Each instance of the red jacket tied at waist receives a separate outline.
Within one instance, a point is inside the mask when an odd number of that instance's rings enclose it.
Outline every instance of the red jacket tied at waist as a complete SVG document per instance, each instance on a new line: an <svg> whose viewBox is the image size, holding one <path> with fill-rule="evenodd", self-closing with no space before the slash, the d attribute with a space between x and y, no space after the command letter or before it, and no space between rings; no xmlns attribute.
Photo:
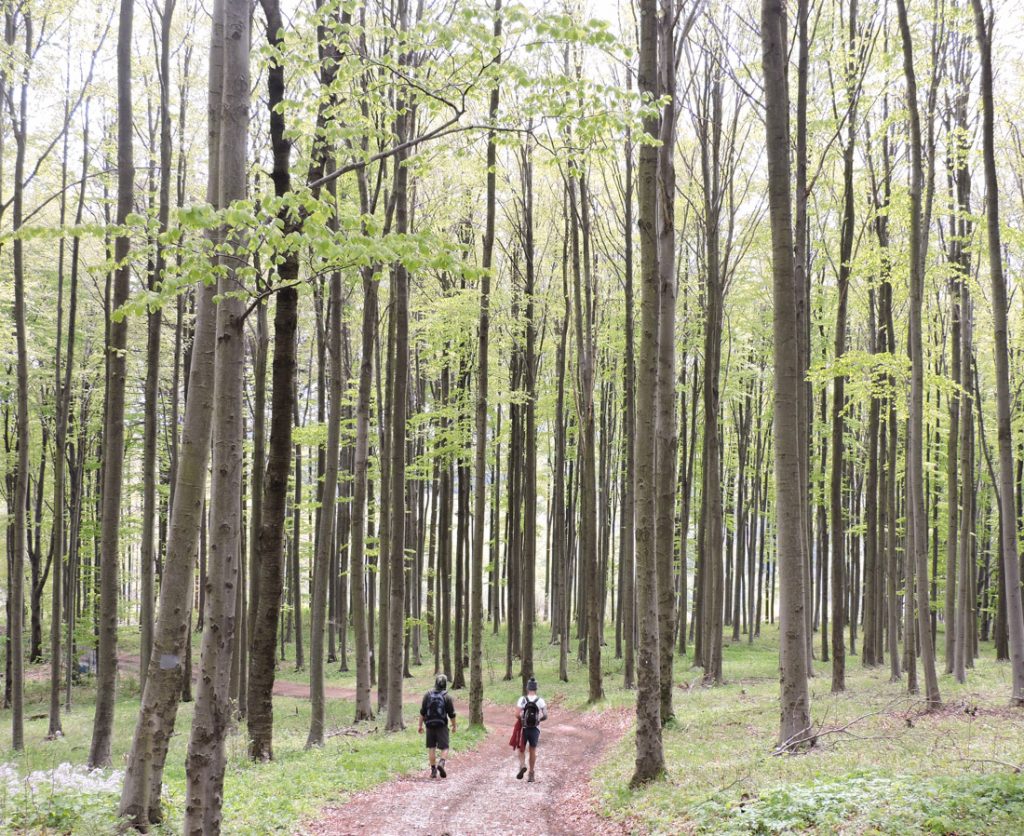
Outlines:
<svg viewBox="0 0 1024 836"><path fill-rule="evenodd" d="M514 749L520 750L525 749L525 741L523 733L523 729L521 719L517 719L511 736L508 745Z"/></svg>

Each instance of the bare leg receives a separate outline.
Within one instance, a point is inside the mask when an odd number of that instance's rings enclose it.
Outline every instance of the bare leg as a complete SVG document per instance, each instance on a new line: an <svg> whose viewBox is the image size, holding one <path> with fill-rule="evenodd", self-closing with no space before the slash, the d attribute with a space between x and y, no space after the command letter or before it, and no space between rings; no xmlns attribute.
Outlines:
<svg viewBox="0 0 1024 836"><path fill-rule="evenodd" d="M436 763L436 748L429 748L428 753L429 765L433 767Z"/></svg>

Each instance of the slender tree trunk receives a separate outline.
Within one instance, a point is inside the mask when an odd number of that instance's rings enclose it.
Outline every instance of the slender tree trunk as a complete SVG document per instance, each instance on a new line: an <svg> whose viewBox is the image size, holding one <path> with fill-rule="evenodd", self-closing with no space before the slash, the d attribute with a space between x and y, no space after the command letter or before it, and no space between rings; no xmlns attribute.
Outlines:
<svg viewBox="0 0 1024 836"><path fill-rule="evenodd" d="M637 490L636 551L640 631L638 665L636 760L631 786L642 785L658 778L665 770L660 713L661 701L659 651L658 586L656 540L656 473L657 377L659 330L659 250L658 246L659 156L657 148L644 142L640 149L638 168L638 225L640 237L641 276L641 337L637 384L636 468ZM640 0L640 45L638 75L638 91L655 99L659 96L658 13L656 0ZM643 131L652 138L659 135L658 116L649 114L644 117Z"/></svg>
<svg viewBox="0 0 1024 836"><path fill-rule="evenodd" d="M983 109L983 158L987 199L987 228L995 345L998 451L999 465L1000 528L1002 533L1002 566L1004 577L1010 660L1012 669L1012 705L1024 706L1024 619L1020 591L1020 565L1017 542L1017 512L1013 488L1013 440L1011 422L1006 283L1003 273L998 181L995 157L994 126L995 121L991 45L994 20L986 21L981 0L972 0L981 65L981 90Z"/></svg>
<svg viewBox="0 0 1024 836"><path fill-rule="evenodd" d="M941 705L931 634L927 557L927 525L923 484L923 413L924 363L922 341L922 323L924 264L924 244L927 228L924 224L921 204L923 183L921 133L917 101L917 88L913 57L913 50L905 0L897 0L899 23L902 37L910 129L911 173L910 309L909 316L911 361L912 365L907 454L908 494L909 558L914 561L917 588L920 652L925 675L927 705L934 709Z"/></svg>
<svg viewBox="0 0 1024 836"><path fill-rule="evenodd" d="M632 133L628 133L625 142L625 159L624 232L625 237L624 270L625 343L623 369L624 424L622 437L623 461L620 559L621 584L620 589L622 630L624 638L624 689L635 688L635 651L636 647L635 622L635 580L636 448L636 368L634 327L634 256L633 233L634 154ZM632 75L628 72L626 80L631 81Z"/></svg>
<svg viewBox="0 0 1024 836"><path fill-rule="evenodd" d="M403 263L397 263L392 270L393 315L395 330L395 361L392 372L392 411L390 453L391 500L390 504L389 553L381 556L390 562L390 595L387 625L381 624L382 633L388 632L388 656L380 662L387 667L387 730L394 731L405 728L402 716L403 674L403 639L405 624L405 579L404 574L406 506L405 474L406 466L406 422L410 357L408 332L410 287L408 271ZM395 156L395 231L400 235L409 232L408 169L406 165L407 152L401 149ZM405 93L400 91L398 114L395 121L395 134L399 144L407 141L412 131L411 116L403 101ZM408 0L398 0L398 27L401 32L408 32L410 15ZM399 59L400 64L408 64L409 58L406 54ZM461 660L463 651L460 645L457 649Z"/></svg>
<svg viewBox="0 0 1024 836"><path fill-rule="evenodd" d="M367 720L373 717L370 696L370 648L364 592L367 492L367 477L369 453L370 407L373 367L373 345L377 321L377 281L372 270L363 270L363 303L360 365L356 411L356 432L353 473L352 536L350 548L350 578L356 666L356 692L355 721Z"/></svg>
<svg viewBox="0 0 1024 836"><path fill-rule="evenodd" d="M845 549L846 527L843 515L843 491L845 412L845 376L840 372L833 377L830 504L831 517L832 693L845 691L846 651L844 633L847 616L845 608L848 586L845 571ZM844 204L842 218L834 361L839 364L846 349L847 309L855 232L854 186L853 177L858 93L855 78L857 71L857 0L851 0L849 10L847 56L844 81L849 101L846 142L843 151Z"/></svg>
<svg viewBox="0 0 1024 836"><path fill-rule="evenodd" d="M103 491L101 525L101 547L102 551L97 693L93 730L88 762L91 768L110 765L117 671L118 581L120 554L120 526L125 437L124 412L126 374L127 318L115 315L110 327L108 346L107 405L104 427ZM116 223L123 228L133 208L134 184L131 49L133 14L133 0L121 0L117 53L118 79L118 199ZM117 312L128 300L130 289L130 236L122 234L115 240L115 261L117 265L112 298L113 311Z"/></svg>
<svg viewBox="0 0 1024 836"><path fill-rule="evenodd" d="M523 483L523 591L522 686L525 694L527 680L534 675L534 623L536 615L535 592L536 584L537 490L537 457L536 380L538 364L536 354L535 291L534 221L533 210L533 165L529 148L523 148L522 153L524 259L525 263L526 337L525 354L523 358L526 396Z"/></svg>
<svg viewBox="0 0 1024 836"><path fill-rule="evenodd" d="M676 308L678 289L675 258L675 179L676 125L678 112L676 74L676 38L677 14L674 2L663 2L658 34L660 51L658 65L660 93L671 97L661 116L658 175L660 188L658 238L659 303L657 381L657 407L655 451L656 480L655 533L659 621L660 717L663 726L673 718L672 690L675 626L675 590L673 566L675 555L675 501L677 452L675 346Z"/></svg>
<svg viewBox="0 0 1024 836"><path fill-rule="evenodd" d="M9 702L12 714L12 749L18 753L24 749L24 660L23 638L24 566L28 542L29 449L30 439L28 394L29 380L24 278L25 274L23 240L16 236L13 243L14 311L16 339L16 397L17 455L14 478L14 510L13 545L8 573L10 587L8 609L8 647L6 655L10 661L7 682L11 692ZM26 67L20 86L18 129L16 133L15 181L12 209L12 228L17 231L23 222L23 212L29 81ZM33 51L32 19L26 15L23 20L26 57ZM16 34L13 23L8 26L8 46L13 47ZM110 676L108 690L112 691L114 679ZM112 713L113 693L107 701ZM109 743L106 757L109 761ZM128 28L130 33L130 9Z"/></svg>
<svg viewBox="0 0 1024 836"><path fill-rule="evenodd" d="M471 579L470 631L471 635L469 712L471 725L483 725L483 570L485 559L486 472L490 306L491 273L495 240L497 150L495 131L488 132L486 155L486 216L483 243L478 336L478 366L475 421L474 488L474 528ZM531 613L526 613L527 631L523 670L526 676L528 654L532 666L533 625ZM494 0L493 38L500 43L502 28L502 0ZM496 83L490 91L489 118L492 123L498 119L499 88ZM500 63L501 55L498 51L494 63ZM532 253L527 253L527 259L532 259Z"/></svg>
<svg viewBox="0 0 1024 836"><path fill-rule="evenodd" d="M156 484L158 479L157 446L158 437L157 414L159 391L161 310L153 310L147 314L147 362L144 389L143 504L140 585L140 615L141 631L140 654L140 690L144 691L148 666L146 662L152 654L154 619L154 569L159 552L154 541L154 526L158 512ZM172 159L172 142L170 104L170 42L175 0L166 0L160 15L160 39L159 72L160 83L159 118L160 137L159 150L159 166L158 228L161 235L168 232L171 205ZM158 236L153 269L149 277L149 290L154 292L162 281L166 265L166 253Z"/></svg>
<svg viewBox="0 0 1024 836"><path fill-rule="evenodd" d="M341 333L342 301L341 273L334 271L330 280L330 302L328 310L328 352L330 364L330 394L320 528L314 567L311 621L310 666L311 721L306 747L323 746L325 729L324 656L324 630L330 567L334 543L340 438L342 383ZM396 672L392 668L390 676L401 679L401 668ZM392 586L398 580L392 572ZM404 542L400 540L400 548L404 553ZM392 493L392 499L403 494ZM392 548L397 546L393 539Z"/></svg>

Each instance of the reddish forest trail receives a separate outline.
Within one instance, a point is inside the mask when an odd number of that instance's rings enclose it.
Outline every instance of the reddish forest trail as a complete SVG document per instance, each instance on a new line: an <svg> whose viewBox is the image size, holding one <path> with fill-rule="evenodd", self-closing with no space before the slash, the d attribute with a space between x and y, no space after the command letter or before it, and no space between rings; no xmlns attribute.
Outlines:
<svg viewBox="0 0 1024 836"><path fill-rule="evenodd" d="M322 808L316 819L304 823L298 833L310 836L404 836L408 835L483 836L487 834L525 834L529 836L585 836L625 834L627 829L596 814L588 780L592 771L609 747L616 743L629 727L631 712L621 710L590 713L571 712L552 704L549 719L543 724L534 785L515 778L519 760L508 744L514 719L510 707L485 704L484 717L489 733L475 750L450 756L447 779L430 779L424 750L422 771L393 779L369 791L357 794L344 804ZM278 697L309 698L308 684L277 679L273 692ZM326 685L327 699L354 699L354 688ZM122 669L138 670L139 656L124 654L118 658ZM406 694L407 704L418 707L420 695ZM456 701L461 721L465 721L465 702Z"/></svg>
<svg viewBox="0 0 1024 836"><path fill-rule="evenodd" d="M508 744L513 718L509 708L486 706L485 722L490 732L474 751L449 757L447 779L430 779L424 756L424 770L388 782L370 791L358 794L343 805L323 809L315 821L306 822L301 832L315 836L446 834L450 836L480 836L484 834L575 834L579 836L625 833L624 828L596 814L589 789L589 775L602 756L624 733L629 723L627 711L610 711L595 715L566 712L553 705L550 718L544 725L538 754L535 783L515 779L518 761Z"/></svg>

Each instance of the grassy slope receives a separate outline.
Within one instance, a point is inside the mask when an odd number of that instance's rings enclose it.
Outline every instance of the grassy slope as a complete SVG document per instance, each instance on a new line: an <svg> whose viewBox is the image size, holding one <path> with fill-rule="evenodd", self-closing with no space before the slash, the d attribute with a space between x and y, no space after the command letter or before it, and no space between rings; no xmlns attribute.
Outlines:
<svg viewBox="0 0 1024 836"><path fill-rule="evenodd" d="M939 679L946 708L938 715L922 715L920 702L905 695L905 683L888 683L888 668L864 670L858 657L848 657L846 694L830 694L830 665L818 662L811 685L813 721L827 730L853 722L846 732L822 735L819 745L808 754L792 757L772 757L778 725L777 631L766 627L764 637L751 646L741 643L725 649L726 686L710 690L699 686L699 672L677 665L676 720L664 733L668 779L634 794L627 790L635 752L629 735L599 769L595 786L607 814L630 818L645 832L774 833L795 831L861 833L921 832L1006 834L1024 832L1024 778L994 761L1018 764L1024 760L1024 713L1007 708L1011 673L1005 664L996 664L991 646L986 646L967 684L959 687L949 675Z"/></svg>

